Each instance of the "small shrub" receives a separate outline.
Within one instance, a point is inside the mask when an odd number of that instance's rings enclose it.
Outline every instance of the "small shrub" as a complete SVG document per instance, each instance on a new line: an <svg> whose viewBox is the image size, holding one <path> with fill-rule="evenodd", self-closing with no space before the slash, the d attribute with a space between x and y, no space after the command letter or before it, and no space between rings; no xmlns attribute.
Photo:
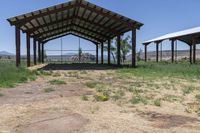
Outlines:
<svg viewBox="0 0 200 133"><path fill-rule="evenodd" d="M142 103L146 105L147 103L148 105L148 101L147 98L143 97L139 95L135 95L137 96L133 96L131 100L129 101L133 104L137 104Z"/></svg>
<svg viewBox="0 0 200 133"><path fill-rule="evenodd" d="M143 93L143 90L142 89L138 89L134 87L129 87L128 91L129 89L129 92L133 92L135 94Z"/></svg>
<svg viewBox="0 0 200 133"><path fill-rule="evenodd" d="M33 92L27 91L23 93L27 94L33 94Z"/></svg>
<svg viewBox="0 0 200 133"><path fill-rule="evenodd" d="M87 74L87 71L83 70L84 71L80 71L80 74Z"/></svg>
<svg viewBox="0 0 200 133"><path fill-rule="evenodd" d="M1 93L0 92L0 97L3 97L5 95Z"/></svg>
<svg viewBox="0 0 200 133"><path fill-rule="evenodd" d="M196 95L195 97L200 103L200 94L198 95Z"/></svg>
<svg viewBox="0 0 200 133"><path fill-rule="evenodd" d="M156 99L154 102L154 105L157 106L161 106L161 100L160 99Z"/></svg>
<svg viewBox="0 0 200 133"><path fill-rule="evenodd" d="M45 88L44 91L45 93L49 93L55 91L53 88Z"/></svg>
<svg viewBox="0 0 200 133"><path fill-rule="evenodd" d="M80 98L84 101L88 101L89 100L88 96L84 95Z"/></svg>
<svg viewBox="0 0 200 133"><path fill-rule="evenodd" d="M165 101L172 102L178 101L181 101L181 98L174 95L164 95L166 96L162 99Z"/></svg>
<svg viewBox="0 0 200 133"><path fill-rule="evenodd" d="M19 83L26 83L28 80L28 78L26 77L21 77L18 82Z"/></svg>
<svg viewBox="0 0 200 133"><path fill-rule="evenodd" d="M86 82L85 85L89 88L95 88L98 84L98 82L92 81L88 82Z"/></svg>
<svg viewBox="0 0 200 133"><path fill-rule="evenodd" d="M48 82L52 85L59 85L66 84L66 82L61 80L52 80Z"/></svg>
<svg viewBox="0 0 200 133"><path fill-rule="evenodd" d="M39 71L35 71L35 74L38 75L51 76L53 72L52 71L48 71L40 70Z"/></svg>
<svg viewBox="0 0 200 133"><path fill-rule="evenodd" d="M58 72L56 72L51 75L54 77L60 77L62 75Z"/></svg>
<svg viewBox="0 0 200 133"><path fill-rule="evenodd" d="M185 88L182 90L184 95L189 94L194 91L194 89L191 85L190 87Z"/></svg>
<svg viewBox="0 0 200 133"><path fill-rule="evenodd" d="M94 97L96 101L102 101L102 102L110 100L109 99L109 95L102 93L97 93Z"/></svg>
<svg viewBox="0 0 200 133"><path fill-rule="evenodd" d="M116 92L115 93L112 97L113 100L116 101L122 98L125 94L126 93L122 90L119 90Z"/></svg>
<svg viewBox="0 0 200 133"><path fill-rule="evenodd" d="M68 72L68 76L71 77L79 77L79 75L78 71L70 71L72 72Z"/></svg>

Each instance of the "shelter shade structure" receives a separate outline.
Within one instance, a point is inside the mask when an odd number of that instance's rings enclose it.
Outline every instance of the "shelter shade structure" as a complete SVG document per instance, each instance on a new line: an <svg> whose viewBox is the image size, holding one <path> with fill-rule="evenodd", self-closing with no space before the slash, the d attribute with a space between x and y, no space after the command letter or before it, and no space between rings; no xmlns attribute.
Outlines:
<svg viewBox="0 0 200 133"><path fill-rule="evenodd" d="M73 0L68 2L49 7L39 10L17 16L7 19L11 25L16 27L16 65L19 66L20 64L20 31L22 31L30 36L34 41L33 46L34 44L34 65L38 64L37 63L36 58L36 47L37 47L36 43L38 42L38 62L44 61L44 56L40 55L44 52L42 47L48 42L55 39L69 35L73 35L85 39L94 43L95 44L100 44L104 43L109 40L121 35L129 31L134 31L134 40L133 44L135 49L136 29L140 29L143 24L139 22L126 17L108 10L84 0ZM132 55L135 56L135 50ZM133 65L135 61L133 56Z"/></svg>
<svg viewBox="0 0 200 133"><path fill-rule="evenodd" d="M171 57L172 63L173 63L175 59L174 57L176 56L176 61L177 59L177 41L180 41L185 43L188 44L190 51L189 59L191 64L194 63L196 63L196 45L200 43L200 27L195 27L197 28L193 28L177 32L168 34L165 35L154 39L143 42L143 45L146 47L150 44L152 43L156 43L156 60L158 63L158 48L159 50L158 42L161 43L165 40L171 40ZM145 54L147 52L145 49ZM160 53L162 54L162 50ZM146 56L145 59L146 61ZM148 48L144 48L146 49ZM176 53L175 51L176 49Z"/></svg>

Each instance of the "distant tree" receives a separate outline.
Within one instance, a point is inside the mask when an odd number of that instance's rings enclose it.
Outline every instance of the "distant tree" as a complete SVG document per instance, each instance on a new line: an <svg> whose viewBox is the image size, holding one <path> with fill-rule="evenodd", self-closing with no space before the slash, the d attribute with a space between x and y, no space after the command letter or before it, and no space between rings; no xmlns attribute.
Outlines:
<svg viewBox="0 0 200 133"><path fill-rule="evenodd" d="M130 41L130 36L126 36L125 38L122 38L121 43L121 47L122 61L124 63L126 59L127 54L129 53L132 47Z"/></svg>
<svg viewBox="0 0 200 133"><path fill-rule="evenodd" d="M115 58L116 52L115 54L116 50L116 47L112 45L113 41L112 39L111 41L111 45L110 49L112 57L114 61L115 64L116 62L116 56ZM107 45L105 47L104 45L104 50L107 51L108 51L108 47L108 43L106 43ZM99 46L99 48L100 48L100 47Z"/></svg>
<svg viewBox="0 0 200 133"><path fill-rule="evenodd" d="M144 50L140 49L137 55L137 60L140 61L141 60L141 56L143 52L143 51Z"/></svg>
<svg viewBox="0 0 200 133"><path fill-rule="evenodd" d="M83 48L79 47L78 51L79 59L79 63L81 60L82 53L82 49Z"/></svg>
<svg viewBox="0 0 200 133"><path fill-rule="evenodd" d="M120 52L122 56L121 57L122 62L124 63L126 59L127 54L129 53L132 47L131 45L130 36L129 35L125 37L123 35L121 38L121 43L120 41L121 45L121 51ZM115 43L115 47L117 50L117 38L114 40L116 40ZM117 57L117 52L115 52L115 53Z"/></svg>

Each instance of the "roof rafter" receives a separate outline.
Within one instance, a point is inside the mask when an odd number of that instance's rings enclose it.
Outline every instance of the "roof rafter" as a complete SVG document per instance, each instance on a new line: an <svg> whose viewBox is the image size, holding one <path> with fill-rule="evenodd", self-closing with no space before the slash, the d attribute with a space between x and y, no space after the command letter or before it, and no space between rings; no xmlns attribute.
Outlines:
<svg viewBox="0 0 200 133"><path fill-rule="evenodd" d="M104 35L104 34L99 33L91 29L86 28L82 26L74 24L68 24L70 25L66 25L63 27L58 27L58 28L43 32L32 36L33 37L39 38L40 37L45 34L59 30L69 27L73 27L74 26L79 28L83 30L85 30L97 35L99 37L106 39L110 38L109 37Z"/></svg>
<svg viewBox="0 0 200 133"><path fill-rule="evenodd" d="M14 22L10 21L10 19L7 20L9 21L11 25L16 25L20 27L30 21L36 18L47 16L50 14L55 14L55 13L71 9L77 6L80 6L76 4L72 4L74 5L69 5L69 6L53 10L50 10L48 9L52 7L47 8L48 11L46 12L41 13L28 17L27 17L22 20L21 20Z"/></svg>
<svg viewBox="0 0 200 133"><path fill-rule="evenodd" d="M67 36L68 35L72 35L86 40L91 42L95 44L99 43L95 41L96 40L86 38L86 37L81 36L77 34L76 36L76 33L67 33L62 35L46 40L41 43L46 43L53 40L63 37Z"/></svg>
<svg viewBox="0 0 200 133"><path fill-rule="evenodd" d="M98 14L100 14L109 18L109 19L113 19L119 22L123 23L129 27L130 29L130 27L134 28L138 28L134 26L136 25L134 24L133 24L129 22L128 22L116 17L115 15L111 16L109 13L111 12L106 12L106 13L102 11L104 10L95 10L92 8L88 6L81 4L80 6L87 9L97 13Z"/></svg>
<svg viewBox="0 0 200 133"><path fill-rule="evenodd" d="M98 38L95 38L97 37L93 35L89 35L81 31L80 31L73 29L67 29L65 30L61 31L63 32L58 32L54 34L52 34L48 36L41 38L36 39L38 40L42 40L40 41L44 40L48 39L48 38L62 34L66 33L64 32L69 32L74 31L72 32L77 32L85 36L92 38L97 41L99 42L103 42L106 40L102 40Z"/></svg>

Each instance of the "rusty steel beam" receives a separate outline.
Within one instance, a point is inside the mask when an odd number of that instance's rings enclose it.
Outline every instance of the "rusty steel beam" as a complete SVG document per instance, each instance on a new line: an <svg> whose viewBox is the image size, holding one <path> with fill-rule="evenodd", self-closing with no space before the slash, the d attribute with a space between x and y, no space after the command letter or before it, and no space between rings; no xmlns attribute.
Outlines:
<svg viewBox="0 0 200 133"><path fill-rule="evenodd" d="M72 35L78 37L79 37L86 40L96 44L97 42L93 40L87 38L79 35L77 35L74 33L67 33L63 35L62 35L52 38L51 38L47 40L43 40L42 43L46 43L52 40L54 40L68 35Z"/></svg>
<svg viewBox="0 0 200 133"><path fill-rule="evenodd" d="M20 62L20 55L21 57L20 53L21 55L20 50L20 46L21 46L20 42L21 44L20 37L20 29L17 27L15 27L15 35L16 39L15 37L16 41L16 66L19 67L20 65L21 60Z"/></svg>
<svg viewBox="0 0 200 133"><path fill-rule="evenodd" d="M194 65L196 62L196 44L194 40L193 42L193 61Z"/></svg>
<svg viewBox="0 0 200 133"><path fill-rule="evenodd" d="M104 43L101 43L101 64L104 64Z"/></svg>
<svg viewBox="0 0 200 133"><path fill-rule="evenodd" d="M48 33L58 31L64 28L71 27L75 26L76 27L80 28L82 31L82 29L86 31L93 33L91 34L96 34L97 36L102 38L107 39L108 37L103 34L91 29L85 28L85 27L74 24L69 24L71 25L65 25L65 27L59 27L48 31L42 32L38 34L37 34L34 36L33 37L39 38L43 35Z"/></svg>
<svg viewBox="0 0 200 133"><path fill-rule="evenodd" d="M121 51L120 53L121 49L121 36L119 34L117 37L117 65L120 66L121 64Z"/></svg>
<svg viewBox="0 0 200 133"><path fill-rule="evenodd" d="M111 40L109 38L108 43L108 48L107 46L108 50L108 65L112 64L111 63L111 53L110 55L111 51Z"/></svg>
<svg viewBox="0 0 200 133"><path fill-rule="evenodd" d="M38 44L38 62L41 63L41 46L39 41Z"/></svg>
<svg viewBox="0 0 200 133"><path fill-rule="evenodd" d="M26 38L27 50L27 67L30 67L30 35L28 34L26 34Z"/></svg>
<svg viewBox="0 0 200 133"><path fill-rule="evenodd" d="M44 63L44 45L45 44L41 43L42 47L42 63Z"/></svg>
<svg viewBox="0 0 200 133"><path fill-rule="evenodd" d="M43 45L44 44L50 41L63 37L69 35L71 33L67 33L65 34L51 38L47 40L42 40Z"/></svg>
<svg viewBox="0 0 200 133"><path fill-rule="evenodd" d="M67 32L76 32L83 35L93 39L99 42L103 42L105 40L102 40L98 38L97 38L93 35L88 35L85 33L77 30L71 29L66 29L68 30L64 30L64 31L53 34L44 38L42 38L38 39L42 41L43 40L48 40L48 38L53 37L58 35L63 34Z"/></svg>
<svg viewBox="0 0 200 133"><path fill-rule="evenodd" d="M174 62L174 40L171 40L171 58L173 64Z"/></svg>
<svg viewBox="0 0 200 133"><path fill-rule="evenodd" d="M145 62L147 62L147 46L149 45L144 45L144 50L145 58Z"/></svg>
<svg viewBox="0 0 200 133"><path fill-rule="evenodd" d="M132 32L132 67L136 67L136 29L133 29Z"/></svg>
<svg viewBox="0 0 200 133"><path fill-rule="evenodd" d="M96 64L98 64L98 56L99 58L98 49L98 43L96 43Z"/></svg>
<svg viewBox="0 0 200 133"><path fill-rule="evenodd" d="M193 63L192 58L192 45L190 45L190 55L189 56L191 65Z"/></svg>
<svg viewBox="0 0 200 133"><path fill-rule="evenodd" d="M159 42L156 42L156 62L159 62Z"/></svg>
<svg viewBox="0 0 200 133"><path fill-rule="evenodd" d="M36 40L37 39L33 38L33 49L34 61L34 65L37 65L36 56L37 56L36 53L37 45Z"/></svg>

